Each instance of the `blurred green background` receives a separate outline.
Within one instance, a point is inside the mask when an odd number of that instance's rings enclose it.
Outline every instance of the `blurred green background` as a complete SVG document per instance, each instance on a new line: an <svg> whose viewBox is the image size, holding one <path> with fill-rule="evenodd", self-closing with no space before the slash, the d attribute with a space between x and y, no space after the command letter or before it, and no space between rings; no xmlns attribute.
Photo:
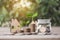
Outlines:
<svg viewBox="0 0 60 40"><path fill-rule="evenodd" d="M15 4L20 2L22 0L0 0L0 25L1 27L3 23L11 21L12 18L15 18L19 21L22 26L28 25L32 20L36 20L40 18L45 19L45 18L48 19L50 18L51 20L52 26L60 26L60 0L27 0L28 2L32 2L31 3L30 7L24 7L24 8L20 6L19 8L15 8L13 7Z"/></svg>

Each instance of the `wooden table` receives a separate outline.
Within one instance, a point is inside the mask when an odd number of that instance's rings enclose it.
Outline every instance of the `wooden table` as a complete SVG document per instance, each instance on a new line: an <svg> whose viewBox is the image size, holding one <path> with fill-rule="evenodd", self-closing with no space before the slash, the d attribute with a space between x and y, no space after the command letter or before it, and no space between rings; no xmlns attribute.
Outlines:
<svg viewBox="0 0 60 40"><path fill-rule="evenodd" d="M60 35L6 35L4 36L0 36L0 40L60 40Z"/></svg>

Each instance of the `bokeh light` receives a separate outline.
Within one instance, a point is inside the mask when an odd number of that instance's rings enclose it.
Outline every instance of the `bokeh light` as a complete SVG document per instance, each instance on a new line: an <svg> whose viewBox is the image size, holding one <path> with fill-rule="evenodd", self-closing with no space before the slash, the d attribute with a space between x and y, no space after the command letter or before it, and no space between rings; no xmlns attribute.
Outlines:
<svg viewBox="0 0 60 40"><path fill-rule="evenodd" d="M28 7L26 8L30 7L31 3L32 2L28 2L27 0L22 0L19 2L14 4L13 6L14 8L18 8L23 7L21 8Z"/></svg>

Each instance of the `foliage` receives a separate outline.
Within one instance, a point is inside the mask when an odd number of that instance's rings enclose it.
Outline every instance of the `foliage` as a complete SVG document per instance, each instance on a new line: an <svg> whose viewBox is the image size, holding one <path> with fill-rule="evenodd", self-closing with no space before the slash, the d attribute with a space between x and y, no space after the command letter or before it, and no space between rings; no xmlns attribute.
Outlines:
<svg viewBox="0 0 60 40"><path fill-rule="evenodd" d="M0 12L1 15L0 17L2 17L2 18L0 18L1 19L1 24L7 21L10 21L11 20L11 18L15 18L18 19L18 21L22 24L22 26L28 25L32 19L33 18L37 15L35 14L35 16L33 16L35 11L36 3L35 1L29 0L31 2L31 4L29 8L26 7L25 8L22 8L21 6L18 8L13 6L20 2L21 0L17 0L17 1L16 0L0 0L0 10L2 10L2 12ZM28 15L30 15L30 17ZM32 14L33 14L33 15ZM33 16L33 17L32 17Z"/></svg>
<svg viewBox="0 0 60 40"><path fill-rule="evenodd" d="M3 23L10 20L9 15L7 11L3 5L1 12L0 10L1 14L0 12L0 21L1 25L0 23L1 26L2 24Z"/></svg>
<svg viewBox="0 0 60 40"><path fill-rule="evenodd" d="M37 10L39 14L38 13L38 18L50 18L51 19L52 25L53 25L57 26L55 25L59 26L60 24L60 11L59 13L60 9L60 0L37 0L40 1L39 5L37 9Z"/></svg>
<svg viewBox="0 0 60 40"><path fill-rule="evenodd" d="M10 21L12 17L13 18L19 19L18 20L21 24L23 26L27 25L33 20L35 20L39 18L50 18L52 23L52 25L58 25L59 27L60 23L60 0L27 0L30 1L32 3L29 8L25 7L26 8L21 8L21 5L19 8L15 8L13 7L17 2L18 4L20 0L15 1L17 0L0 0L0 25L3 25L1 24L7 21Z"/></svg>

